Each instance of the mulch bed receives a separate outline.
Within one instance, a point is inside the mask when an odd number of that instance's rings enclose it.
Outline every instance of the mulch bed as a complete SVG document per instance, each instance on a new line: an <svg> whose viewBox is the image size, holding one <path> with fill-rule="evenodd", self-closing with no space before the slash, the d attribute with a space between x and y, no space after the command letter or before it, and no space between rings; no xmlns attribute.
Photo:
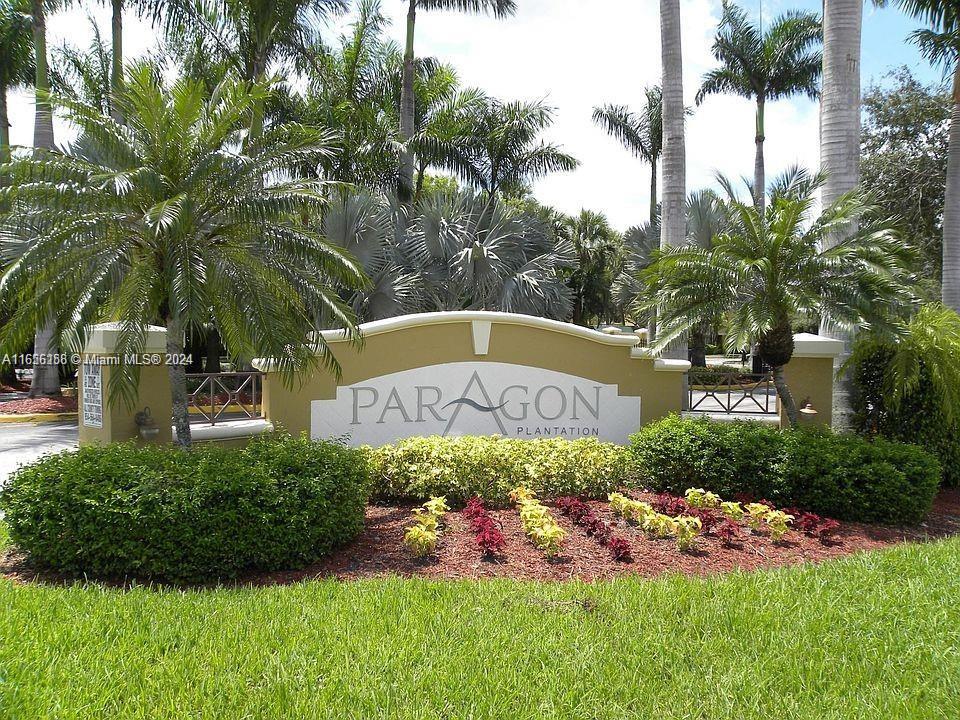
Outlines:
<svg viewBox="0 0 960 720"><path fill-rule="evenodd" d="M0 415L36 414L41 413L62 413L77 412L78 405L76 397L51 397L29 398L0 402Z"/></svg>
<svg viewBox="0 0 960 720"><path fill-rule="evenodd" d="M604 520L614 524L617 534L630 540L633 563L614 562L607 549L553 509L553 514L568 534L563 555L550 561L524 536L516 509L490 510L491 515L500 524L507 546L499 559L484 559L464 518L458 510L447 514L438 553L421 561L413 557L401 541L406 527L411 523L412 507L372 505L367 508L365 530L355 541L322 562L303 570L247 577L244 581L259 584L287 583L314 577L357 579L392 575L432 578L507 578L552 581L578 579L587 581L625 575L652 577L672 573L702 576L736 570L750 570L825 560L861 551L880 549L902 541L921 541L960 533L960 490L943 490L925 524L910 528L896 528L844 522L832 540L826 543L792 530L783 541L774 544L765 533L751 534L743 524L743 542L727 548L717 538L701 535L693 552L680 552L671 539L649 539L644 532L611 513L606 502L589 503ZM651 501L653 494L636 493L638 499Z"/></svg>
<svg viewBox="0 0 960 720"><path fill-rule="evenodd" d="M300 570L249 575L239 579L240 584L259 586L292 583L308 579L327 577L347 580L393 576L444 579L508 578L539 581L593 580L630 575L649 577L680 573L693 576L704 576L737 570L752 570L826 560L864 551L884 548L904 541L922 541L960 534L960 489L942 490L927 521L917 527L899 528L843 522L832 540L825 543L793 530L777 544L764 533L752 534L742 522L742 542L727 547L710 535L701 535L694 550L681 553L671 539L649 539L643 531L613 514L605 502L589 502L598 515L615 526L615 534L628 539L634 561L627 563L613 561L608 550L550 506L555 517L568 534L562 556L548 560L524 535L516 509L489 510L500 525L507 544L497 559L485 559L477 547L467 521L458 509L447 514L440 545L434 556L416 560L402 542L405 529L410 524L413 506L371 505L367 507L365 529L358 538L323 561ZM53 574L37 574L17 551L0 556L0 575L16 582L70 582L70 578ZM653 494L633 493L638 499L651 501Z"/></svg>

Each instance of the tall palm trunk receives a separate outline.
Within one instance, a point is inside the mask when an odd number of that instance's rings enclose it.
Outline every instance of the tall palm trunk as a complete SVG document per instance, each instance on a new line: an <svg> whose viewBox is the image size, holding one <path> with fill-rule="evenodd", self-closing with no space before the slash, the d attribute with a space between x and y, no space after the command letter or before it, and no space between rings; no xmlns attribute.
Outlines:
<svg viewBox="0 0 960 720"><path fill-rule="evenodd" d="M112 0L112 23L111 27L112 35L111 39L112 47L111 86L112 96L109 103L111 116L116 122L122 122L122 116L116 105L116 98L122 86L123 80L123 22L122 18L123 0Z"/></svg>
<svg viewBox="0 0 960 720"><path fill-rule="evenodd" d="M177 363L168 365L168 374L170 379L173 423L176 434L175 440L178 445L185 449L189 449L192 445L186 383L186 367L182 364ZM178 318L169 316L166 320L166 348L169 355L174 358L182 356L184 351L184 339L182 326Z"/></svg>
<svg viewBox="0 0 960 720"><path fill-rule="evenodd" d="M403 205L409 205L412 201L414 189L414 156L409 144L414 135L415 113L415 98L414 94L415 66L414 46L417 0L409 0L406 30L406 41L403 65L400 110L400 132L404 146L402 151L399 172L398 197Z"/></svg>
<svg viewBox="0 0 960 720"><path fill-rule="evenodd" d="M0 162L5 162L9 161L10 155L9 121L7 99L7 87L0 87Z"/></svg>
<svg viewBox="0 0 960 720"><path fill-rule="evenodd" d="M655 160L651 162L650 200L649 220L652 227L656 221L657 209L658 176L657 161Z"/></svg>
<svg viewBox="0 0 960 720"><path fill-rule="evenodd" d="M953 107L950 130L943 226L943 243L942 302L948 307L960 312L960 63L954 73L953 92Z"/></svg>
<svg viewBox="0 0 960 720"><path fill-rule="evenodd" d="M685 152L680 10L678 0L661 0L661 32L663 75L662 104L663 126L663 179L661 225L661 247L670 247L682 245L685 235Z"/></svg>
<svg viewBox="0 0 960 720"><path fill-rule="evenodd" d="M765 99L758 96L757 100L755 141L756 147L754 177L754 201L759 213L762 218L765 212L765 169L764 152L765 132L764 127Z"/></svg>
<svg viewBox="0 0 960 720"><path fill-rule="evenodd" d="M822 205L826 207L859 185L860 121L860 71L862 8L863 0L824 0L824 22L823 85L821 100L821 167L828 173L822 192ZM834 385L833 410L834 425L842 429L849 427L852 421L851 384L849 377L843 376ZM844 341L844 351L837 359L837 368L847 360L853 340L853 333L832 327L829 318L823 317L820 331ZM826 240L832 245L844 239L855 229L851 228Z"/></svg>
<svg viewBox="0 0 960 720"><path fill-rule="evenodd" d="M673 247L681 245L685 239L686 222L685 213L686 188L685 179L685 141L681 35L681 22L679 0L660 0L662 74L663 182L661 211L661 247ZM669 357L686 360L688 355L686 338L682 338L670 345L663 353ZM685 374L680 400L682 409L688 408L689 397L687 379ZM655 317L651 326L655 329Z"/></svg>
<svg viewBox="0 0 960 720"><path fill-rule="evenodd" d="M36 74L35 81L36 94L35 111L34 148L40 150L50 150L54 148L54 134L52 116L52 109L46 94L49 90L49 78L47 61L45 15L43 0L32 0L32 27L35 55ZM60 393L59 375L58 366L48 360L57 353L55 320L49 317L36 331L34 345L34 352L40 362L34 362L33 377L29 393L30 397L41 395L56 395Z"/></svg>

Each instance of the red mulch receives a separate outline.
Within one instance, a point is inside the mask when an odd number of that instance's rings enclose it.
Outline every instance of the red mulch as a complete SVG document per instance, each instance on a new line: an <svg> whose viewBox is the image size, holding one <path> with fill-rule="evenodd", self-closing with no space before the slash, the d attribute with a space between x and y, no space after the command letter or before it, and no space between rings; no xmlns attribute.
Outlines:
<svg viewBox="0 0 960 720"><path fill-rule="evenodd" d="M492 577L552 581L578 579L586 581L625 575L652 577L672 573L701 576L737 570L750 570L822 561L862 551L879 549L906 541L923 541L960 533L960 489L942 490L927 521L916 527L900 528L843 522L832 541L825 543L792 530L783 541L774 544L765 533L751 534L745 523L741 523L742 542L729 547L707 534L699 537L695 550L681 553L671 539L649 539L642 531L612 514L606 502L589 502L600 516L615 526L615 533L629 540L634 562L626 563L613 561L608 550L555 510L554 515L568 533L562 557L548 560L524 535L515 509L489 510L501 527L507 543L500 558L486 560L476 546L468 524L460 511L447 513L438 553L425 559L415 559L402 542L404 531L411 522L412 506L371 505L367 508L365 529L355 541L325 560L301 570L250 575L240 579L242 584L263 585L284 584L320 577L354 579L390 576L437 578L488 578ZM0 576L19 582L65 582L70 578L52 574L37 574L19 553L12 551L0 558ZM637 499L652 500L653 494L635 493Z"/></svg>
<svg viewBox="0 0 960 720"><path fill-rule="evenodd" d="M7 414L13 415L22 414L51 413L60 413L77 412L78 405L76 397L50 397L30 398L0 402L0 415Z"/></svg>
<svg viewBox="0 0 960 720"><path fill-rule="evenodd" d="M331 576L345 580L393 575L435 578L472 578L503 577L534 580L592 580L623 575L656 576L673 572L700 576L740 569L749 570L818 561L881 548L903 541L918 541L960 533L960 490L943 490L926 522L914 528L897 528L843 522L834 539L826 544L793 530L779 543L773 543L765 533L752 534L742 522L743 542L727 548L716 538L701 535L693 552L680 552L671 539L649 539L642 531L612 514L606 502L589 502L601 517L615 525L616 533L630 541L633 563L614 562L608 550L554 510L554 515L568 534L563 555L550 561L524 535L515 509L490 510L492 516L501 526L507 544L500 559L485 559L475 544L467 522L459 511L449 512L436 556L420 560L413 557L402 542L404 530L411 522L411 507L370 505L367 510L365 530L358 539L323 562L297 572L272 573L244 579L255 584L288 583L307 578ZM650 501L654 495L639 493L636 498Z"/></svg>

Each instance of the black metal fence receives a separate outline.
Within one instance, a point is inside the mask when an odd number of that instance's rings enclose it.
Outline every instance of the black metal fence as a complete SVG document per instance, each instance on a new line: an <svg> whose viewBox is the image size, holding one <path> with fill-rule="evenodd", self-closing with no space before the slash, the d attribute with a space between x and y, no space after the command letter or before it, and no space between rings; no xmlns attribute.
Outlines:
<svg viewBox="0 0 960 720"><path fill-rule="evenodd" d="M263 418L262 399L262 382L263 374L258 372L227 372L223 373L187 373L188 403L192 423L206 423L213 424L239 420Z"/></svg>
<svg viewBox="0 0 960 720"><path fill-rule="evenodd" d="M755 373L706 370L692 370L688 374L688 411L708 413L735 414L767 414L774 415L778 413L776 394L771 373Z"/></svg>

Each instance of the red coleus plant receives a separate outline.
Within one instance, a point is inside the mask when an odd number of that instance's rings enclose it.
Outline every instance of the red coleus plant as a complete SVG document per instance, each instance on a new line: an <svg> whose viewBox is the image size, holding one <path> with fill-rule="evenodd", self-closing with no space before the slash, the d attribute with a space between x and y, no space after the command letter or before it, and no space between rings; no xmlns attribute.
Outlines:
<svg viewBox="0 0 960 720"><path fill-rule="evenodd" d="M715 524L711 529L711 534L719 539L723 545L728 546L735 544L741 539L741 530L739 525L734 521L730 519L725 519Z"/></svg>
<svg viewBox="0 0 960 720"><path fill-rule="evenodd" d="M629 541L624 538L613 535L613 528L594 512L587 503L577 498L571 497L560 497L555 504L556 508L564 515L568 517L577 525L582 527L587 535L594 538L602 545L608 548L614 560L622 562L632 562L632 558Z"/></svg>
<svg viewBox="0 0 960 720"><path fill-rule="evenodd" d="M691 515L691 508L688 502L684 498L671 495L667 493L663 493L656 496L651 504L657 512L674 517L682 515Z"/></svg>
<svg viewBox="0 0 960 720"><path fill-rule="evenodd" d="M500 529L489 513L482 499L475 497L468 501L463 513L469 520L471 529L475 534L475 541L485 556L491 557L500 553L505 545L505 539Z"/></svg>
<svg viewBox="0 0 960 720"><path fill-rule="evenodd" d="M840 523L833 519L828 518L824 518L814 513L802 511L794 508L791 508L785 511L794 516L794 527L809 536L816 538L825 543L831 540L840 527Z"/></svg>

